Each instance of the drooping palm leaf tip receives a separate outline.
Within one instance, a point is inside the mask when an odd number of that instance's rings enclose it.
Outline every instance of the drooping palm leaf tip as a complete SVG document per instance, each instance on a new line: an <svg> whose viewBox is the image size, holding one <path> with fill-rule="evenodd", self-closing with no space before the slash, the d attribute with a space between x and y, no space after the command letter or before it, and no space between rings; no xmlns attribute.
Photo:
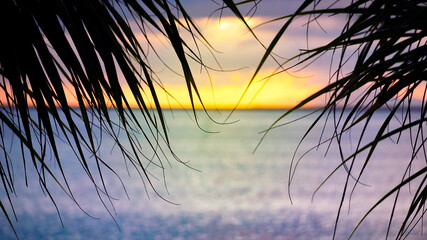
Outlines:
<svg viewBox="0 0 427 240"><path fill-rule="evenodd" d="M347 172L347 179L344 185L341 201L335 223L334 238L344 202L354 192L365 170L370 167L371 157L381 141L392 138L398 142L403 133L410 133L412 154L407 160L408 164L401 176L395 176L402 180L372 207L362 220L377 206L388 198L394 198L394 206L391 213L386 235L390 235L397 200L402 189L412 183L413 201L409 203L407 215L399 224L396 239L405 239L417 224L422 224L427 196L427 155L425 145L427 138L425 134L426 121L427 39L427 1L380 0L338 1L331 5L327 2L327 7L319 8L322 1L306 0L295 14L281 17L271 21L287 20L269 46L254 76L256 75L294 18L303 16L308 17L307 27L314 23L319 17L347 17L347 21L340 35L328 43L319 47L304 50L298 55L283 63L282 71L309 66L312 62L325 53L332 53L330 81L325 87L307 98L284 114L268 130L281 125L282 120L296 110L322 97L326 99L325 104L318 111L319 115L309 127L300 144L315 127L332 120L335 128L328 138L321 137L319 144L335 142L341 155L342 164L337 168L344 168ZM389 111L387 116L373 139L368 139L366 132L370 125L371 117L379 110ZM358 142L350 153L346 155L344 136L359 127ZM291 184L299 159L294 156L289 175L289 184ZM423 167L410 170L415 161ZM356 170L357 161L362 161L362 167ZM351 68L349 72L344 71Z"/></svg>
<svg viewBox="0 0 427 240"><path fill-rule="evenodd" d="M111 200L103 177L106 171L119 177L109 165L108 159L102 159L99 150L103 134L113 139L128 165L132 165L144 181L153 187L146 166L162 166L163 151L159 147L160 141L169 149L169 143L165 123L154 86L160 84L150 67L147 57L148 51L155 52L150 42L149 32L162 35L169 40L181 64L190 95L197 90L187 59L188 55L196 61L200 59L181 38L179 31L189 31L195 39L199 31L177 0L175 5L166 1L104 0L77 1L71 0L31 1L21 0L0 0L0 72L1 77L0 144L4 154L0 162L1 190L7 195L7 202L0 201L2 212L12 226L12 217L16 217L12 196L15 192L13 166L21 158L25 174L25 181L39 182L42 189L57 206L49 191L53 181L77 204L63 166L61 151L57 146L58 141L65 141L70 147L80 165L86 173L101 201L109 213L111 208L106 206ZM4 141L6 134L12 134L20 145L22 157L11 159L8 153L12 143ZM125 83L133 94L126 96L120 87ZM28 179L27 170L36 171L37 179ZM130 100L135 101L140 113L131 108ZM149 149L141 149L141 141L146 141ZM78 99L76 106L70 106L72 98ZM84 124L84 128L77 128L78 121ZM135 32L140 32L144 38L137 38ZM127 140L127 144L122 144L119 138ZM55 161L45 161L49 158Z"/></svg>

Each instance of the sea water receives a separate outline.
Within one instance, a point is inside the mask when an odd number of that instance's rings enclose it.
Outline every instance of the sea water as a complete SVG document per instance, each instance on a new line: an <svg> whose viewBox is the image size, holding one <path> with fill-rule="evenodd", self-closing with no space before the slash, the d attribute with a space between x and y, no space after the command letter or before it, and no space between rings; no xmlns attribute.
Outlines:
<svg viewBox="0 0 427 240"><path fill-rule="evenodd" d="M4 191L0 191L0 198L8 212L18 236L22 239L332 239L336 225L336 239L346 239L371 207L384 195L402 180L412 152L409 134L402 134L397 145L395 139L387 139L379 145L351 196L348 189L343 202L337 226L336 220L347 175L345 169L341 167L317 190L320 185L341 162L340 154L336 142L326 142L318 147L307 151L333 135L333 121L329 121L324 128L322 122L298 145L316 116L315 114L270 131L260 143L265 130L285 112L281 110L240 110L233 113L227 124L216 123L207 117L203 111L197 111L197 123L194 119L192 111L166 110L165 115L171 149L184 164L175 160L168 149L163 146L166 160L158 150L165 171L155 166L160 164L155 156L152 164L144 163L156 193L142 172L136 172L130 161L125 161L113 140L104 135L99 153L120 178L103 167L104 181L111 197L111 202L100 190L95 189L67 143L58 141L63 167L77 205L47 176L49 184L58 212L49 196L43 192L35 174L28 169L28 188L25 183L19 144L10 135L5 135L5 142L15 141L10 151L10 155L14 162L14 175L16 195L11 195L18 221L14 218ZM354 239L385 239L395 194L391 196L366 218L355 232ZM414 185L412 191L407 187L402 189L393 218L390 236L394 237L413 197ZM356 146L362 129L357 127L343 137L343 150L348 155ZM372 139L388 114L387 110L381 111L371 119L371 126L365 134L366 139ZM0 239L16 239L5 216L0 214ZM228 116L228 111L210 111L209 116L221 123ZM407 239L425 239L420 223ZM425 167L426 162L422 155L412 165L412 172ZM141 134L141 149L150 159L153 153ZM304 110L295 113L281 123L307 115L311 110ZM361 154L354 168L360 170L366 154ZM52 158L47 160L58 171L58 166ZM349 188L353 187L355 181L350 177ZM92 168L96 179L97 171Z"/></svg>

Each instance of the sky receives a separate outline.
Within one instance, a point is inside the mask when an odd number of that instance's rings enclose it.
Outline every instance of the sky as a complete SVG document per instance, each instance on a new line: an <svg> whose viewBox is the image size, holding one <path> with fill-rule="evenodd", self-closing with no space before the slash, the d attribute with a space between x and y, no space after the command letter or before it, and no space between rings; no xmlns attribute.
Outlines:
<svg viewBox="0 0 427 240"><path fill-rule="evenodd" d="M264 108L280 109L293 107L304 99L322 88L329 82L330 74L331 54L326 54L309 65L294 68L289 71L276 73L281 70L278 66L304 49L312 48L328 42L339 35L346 21L344 16L325 16L307 26L308 17L296 18L277 44L273 51L274 58L270 56L254 79L249 87L249 83L268 46L286 20L269 21L278 17L291 14L299 7L300 1L286 0L263 0L256 5L252 4L245 5L240 9L243 15L251 16L246 20L253 30L257 38L251 34L241 21L234 16L228 9L221 10L222 1L206 0L180 0L187 12L194 20L203 36L209 41L210 47L202 40L195 41L184 29L180 29L181 36L191 49L198 54L206 67L188 57L188 59L202 102L195 97L195 108L205 107L211 109L231 109L236 107L241 109ZM146 51L149 65L155 74L154 77L158 83L155 89L161 106L165 108L191 108L192 106L180 63L171 45L165 37L154 31L148 31L147 36L153 46L150 50L144 35L139 32L135 32L137 38ZM122 88L132 107L137 106L132 97L131 91L122 76ZM325 102L326 98L320 98L305 107L316 107ZM143 91L147 95L146 100L154 107L149 91ZM331 2L326 0L321 3Z"/></svg>
<svg viewBox="0 0 427 240"><path fill-rule="evenodd" d="M299 53L299 49L307 48L308 43L311 47L329 39L341 29L333 20L325 18L323 27L326 33L318 27L310 27L309 43L306 39L306 19L298 19L292 27L285 35L274 50L275 60L270 57L257 75L245 94L245 91L268 45L285 21L280 21L258 26L272 19L294 12L300 2L288 0L265 0L256 5L248 4L240 8L243 15L252 16L247 20L260 42L251 34L241 21L237 19L232 12L226 9L220 10L222 1L216 0L180 0L183 5L211 46L207 47L205 42L197 40L197 45L185 30L181 29L182 37L192 50L200 52L200 56L207 68L203 68L200 64L188 58L204 107L209 108L228 109L236 107L241 108L288 108L298 103L303 99L318 90L328 82L328 64L317 64L300 71L293 71L272 76L284 60ZM149 64L159 82L155 89L162 108L192 108L185 80L182 75L182 69L176 55L167 39L155 32L150 32L148 37L157 54L152 50L147 51ZM132 98L131 91L122 76L122 88L132 107L137 107ZM78 105L72 90L73 86L69 85L69 105ZM134 32L142 45L147 49L147 42L142 33ZM196 99L195 108L202 108L201 102ZM0 96L0 100L4 102L4 96ZM147 101L152 101L148 95Z"/></svg>
<svg viewBox="0 0 427 240"><path fill-rule="evenodd" d="M329 72L329 60L320 61L302 70L297 68L287 73L283 73L272 76L278 69L278 64L299 53L299 49L304 49L318 45L337 35L341 29L335 18L325 18L319 20L321 27L310 25L310 29L308 41L306 35L306 26L307 18L297 19L290 29L275 48L275 59L269 58L245 94L245 90L268 45L285 22L283 20L259 26L264 23L277 17L292 13L298 6L298 1L285 1L265 0L260 3L252 17L248 21L260 41L259 43L243 24L229 10L217 11L220 6L214 2L207 1L183 1L184 7L193 18L203 35L211 43L212 49L208 49L202 42L198 42L196 46L190 36L183 31L183 39L194 49L199 49L202 60L210 69L202 68L200 64L190 60L192 70L203 104L207 108L229 109L236 107L243 109L260 108L288 108L297 104L306 97L315 92L327 83ZM164 88L157 87L156 91L162 107L183 108L191 108L191 103L185 82L181 74L181 67L175 54L165 39L158 35L149 37L159 56L153 54L149 58L150 65ZM241 9L242 13L247 14L253 4ZM195 101L195 107L202 108L200 101ZM124 88L125 93L130 93L130 89ZM144 37L140 34L139 39L144 42ZM242 102L238 102L243 95ZM313 107L316 103L308 106Z"/></svg>

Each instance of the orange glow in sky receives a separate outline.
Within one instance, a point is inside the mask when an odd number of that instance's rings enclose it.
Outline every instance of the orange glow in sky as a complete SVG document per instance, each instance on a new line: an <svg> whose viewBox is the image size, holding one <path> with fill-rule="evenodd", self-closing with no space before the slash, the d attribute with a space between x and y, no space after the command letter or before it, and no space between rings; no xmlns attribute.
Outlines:
<svg viewBox="0 0 427 240"><path fill-rule="evenodd" d="M308 85L306 80L301 78L282 77L278 78L273 78L262 88L264 81L259 81L255 80L246 93L237 108L240 109L250 109L259 108L268 109L287 108L292 107L311 94L320 88L320 86ZM235 80L243 78L240 73L231 73L229 84L222 84L218 86L203 85L198 87L203 103L204 107L210 109L232 109L235 107L247 86L247 82L242 82ZM162 88L156 88L156 92L160 103L163 108L192 108L191 102L186 85L165 85L164 88L168 90L169 96ZM193 96L195 107L199 109L203 107L193 89ZM130 95L130 89L124 89L126 95ZM130 104L136 107L136 103L131 101ZM152 107L155 104L151 103Z"/></svg>

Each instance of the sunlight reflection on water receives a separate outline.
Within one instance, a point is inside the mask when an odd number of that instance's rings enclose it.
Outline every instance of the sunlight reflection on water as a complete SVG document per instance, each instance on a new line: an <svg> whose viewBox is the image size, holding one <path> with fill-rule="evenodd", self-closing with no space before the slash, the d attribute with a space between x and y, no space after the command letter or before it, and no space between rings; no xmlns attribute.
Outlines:
<svg viewBox="0 0 427 240"><path fill-rule="evenodd" d="M262 136L258 133L266 128L280 115L280 111L259 111L238 111L233 118L241 121L230 125L217 125L204 118L200 119L200 124L204 130L221 132L208 134L201 131L187 116L183 111L173 111L174 118L166 111L173 150L184 161L189 161L190 166L202 172L195 171L171 160L170 166L166 164L166 178L169 195L161 180L153 182L157 190L168 200L179 205L169 204L150 191L148 198L143 184L135 171L129 168L129 176L119 152L111 151L113 143L104 138L102 154L121 177L129 196L129 201L117 177L105 175L110 194L118 199L113 201L115 210L114 216L120 227L120 231L99 200L91 184L85 180L84 172L69 161L63 160L67 172L71 177L71 187L82 208L90 215L99 219L94 219L87 216L57 188L53 192L66 226L62 228L50 199L42 194L37 182L31 182L28 190L20 179L19 163L15 166L18 196L14 199L19 221L15 226L21 239L331 239L338 205L340 201L345 175L342 169L317 192L312 203L311 198L317 187L339 163L338 152L332 147L324 159L325 148L307 154L299 164L291 186L292 206L288 194L288 176L291 158L299 141L311 120L306 119L272 131L254 154L251 153ZM401 179L407 158L411 155L407 149L410 142L401 140L399 147L389 142L379 147L371 166L361 180L371 187L357 186L350 205L345 201L337 232L337 239L346 238L363 215L390 187ZM377 239L385 234L392 202L388 201L384 206L374 211L357 233L355 239ZM12 231L2 215L0 232L1 239L14 239ZM306 139L303 151L317 144L319 136L315 134ZM396 218L401 219L406 210L404 204L397 207ZM423 239L418 227L410 239ZM401 201L406 204L412 199L409 194L402 194ZM72 157L64 145L63 156ZM153 168L154 172L161 178L161 172ZM380 124L383 116L379 115L376 120ZM2 192L1 201L5 201L6 197ZM114 210L107 200L107 208Z"/></svg>

